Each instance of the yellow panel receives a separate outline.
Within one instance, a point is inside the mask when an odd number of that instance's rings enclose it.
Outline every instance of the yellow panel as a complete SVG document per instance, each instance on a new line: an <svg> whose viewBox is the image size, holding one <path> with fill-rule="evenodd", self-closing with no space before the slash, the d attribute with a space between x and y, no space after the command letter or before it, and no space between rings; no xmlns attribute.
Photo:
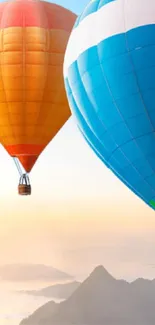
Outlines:
<svg viewBox="0 0 155 325"><path fill-rule="evenodd" d="M3 90L4 88L3 81L0 73L0 90ZM0 72L1 74L1 70Z"/></svg>
<svg viewBox="0 0 155 325"><path fill-rule="evenodd" d="M2 130L3 136L11 137L10 136L12 137L13 135L13 131L12 126L10 129L10 124L9 124L6 126L1 127L1 132Z"/></svg>
<svg viewBox="0 0 155 325"><path fill-rule="evenodd" d="M1 114L0 112L0 126L3 126L1 127L9 125L10 124L9 115L8 113L4 114Z"/></svg>
<svg viewBox="0 0 155 325"><path fill-rule="evenodd" d="M66 95L64 89L62 90L60 89L58 93L54 91L49 90L51 89L46 89L44 93L44 102L48 97L48 101L53 103L54 104L65 103L63 102L67 103Z"/></svg>
<svg viewBox="0 0 155 325"><path fill-rule="evenodd" d="M25 67L25 73L27 77L36 77L36 75L39 79L39 77L42 78L46 76L45 65L35 64L37 65L31 64L27 65Z"/></svg>
<svg viewBox="0 0 155 325"><path fill-rule="evenodd" d="M62 53L50 53L49 56L49 65L57 66L61 66L61 67L63 66L64 56Z"/></svg>
<svg viewBox="0 0 155 325"><path fill-rule="evenodd" d="M6 102L6 95L4 90L0 90L0 106L2 102L3 103Z"/></svg>
<svg viewBox="0 0 155 325"><path fill-rule="evenodd" d="M16 90L12 90L6 89L5 91L6 97L6 101L15 102L21 102L23 99L23 95L22 91Z"/></svg>
<svg viewBox="0 0 155 325"><path fill-rule="evenodd" d="M12 56L12 51L10 52L5 52L1 53L1 61L3 65L12 64L10 65L15 64L22 64L23 60L23 56L21 51L17 52L15 52Z"/></svg>
<svg viewBox="0 0 155 325"><path fill-rule="evenodd" d="M42 104L40 101L40 103L36 102L26 102L25 105L25 112L29 114L30 113L35 113L37 116L38 111L40 111L40 108Z"/></svg>
<svg viewBox="0 0 155 325"><path fill-rule="evenodd" d="M11 65L2 65L1 70L2 71L3 79L6 77L16 77L23 76L23 68L22 64L13 64ZM3 64L3 62L1 63Z"/></svg>
<svg viewBox="0 0 155 325"><path fill-rule="evenodd" d="M36 122L37 122L38 114L34 113L30 113L32 114L26 112L25 116L24 120L25 118L25 124L30 126L32 126L30 125L35 126Z"/></svg>
<svg viewBox="0 0 155 325"><path fill-rule="evenodd" d="M11 76L7 77L9 76L5 76L3 80L3 84L6 90L6 92L11 91L9 90L15 91L19 90L21 93L23 89L23 78L22 76L18 77L17 75L17 77Z"/></svg>
<svg viewBox="0 0 155 325"><path fill-rule="evenodd" d="M32 52L28 51L30 52L26 52L25 55L25 60L26 64L35 64L39 65L37 64L43 65L47 64L47 61L50 54L45 52L37 51L33 53L33 54L32 56Z"/></svg>
<svg viewBox="0 0 155 325"><path fill-rule="evenodd" d="M41 90L26 90L25 93L25 101L28 102L28 101L31 102L35 101L36 102L41 102L43 98L43 94L44 90L43 89Z"/></svg>
<svg viewBox="0 0 155 325"><path fill-rule="evenodd" d="M14 125L12 126L23 124L25 123L25 116L22 114L18 114L20 113L16 114L10 114L9 121L10 121L10 125Z"/></svg>
<svg viewBox="0 0 155 325"><path fill-rule="evenodd" d="M60 30L51 30L51 38L52 42L50 42L50 52L55 53L65 53L67 41L68 41L68 33L67 31L63 31L63 32Z"/></svg>
<svg viewBox="0 0 155 325"><path fill-rule="evenodd" d="M46 45L47 34L48 32L46 29L37 27L29 27L25 29L25 43L27 44L31 43L34 47L34 51L35 49L35 44L42 44Z"/></svg>
<svg viewBox="0 0 155 325"><path fill-rule="evenodd" d="M19 38L17 37L21 38L21 35L23 35L23 28L21 27L7 27L9 28L0 29L2 36L4 36L4 44L5 42L5 36L6 38L9 33L10 36L12 41L12 37L11 34L14 35L12 34L18 35L15 37Z"/></svg>
<svg viewBox="0 0 155 325"><path fill-rule="evenodd" d="M63 76L61 72L62 71L62 67L60 66L56 66L50 65L48 68L47 84L47 88L51 90L49 91L56 91L57 89L57 93L59 91L58 86L59 85L60 85L59 88L62 85L63 81Z"/></svg>
<svg viewBox="0 0 155 325"><path fill-rule="evenodd" d="M46 80L46 76L45 76L41 78L40 78L37 76L33 77L25 77L25 89L28 90L33 90L31 91L38 90L44 90Z"/></svg>
<svg viewBox="0 0 155 325"><path fill-rule="evenodd" d="M35 128L34 124L33 126L29 125L30 126L26 126L25 129L25 134L28 138L28 136L31 138L27 139L29 141L26 143L30 143L30 140L33 135L34 135Z"/></svg>
<svg viewBox="0 0 155 325"><path fill-rule="evenodd" d="M15 45L19 43L20 44L22 44L23 39L22 32L22 28L20 28L21 32L20 32L18 28L18 32L11 33L11 43L10 40L10 34L9 32L4 34L3 32L3 46L7 45L6 44L10 45L14 45L15 43ZM11 29L10 30L11 32Z"/></svg>
<svg viewBox="0 0 155 325"><path fill-rule="evenodd" d="M0 105L0 116L3 115L8 114L8 106L6 102L1 102Z"/></svg>
<svg viewBox="0 0 155 325"><path fill-rule="evenodd" d="M11 127L12 131L15 136L16 137L20 137L18 136L24 135L24 128L21 129L20 125L12 125Z"/></svg>
<svg viewBox="0 0 155 325"><path fill-rule="evenodd" d="M20 116L23 109L23 102L9 102L7 105L5 102L4 106L5 104L7 108L10 113L10 117L12 114L20 114ZM0 112L1 114L2 107L2 103L0 103Z"/></svg>

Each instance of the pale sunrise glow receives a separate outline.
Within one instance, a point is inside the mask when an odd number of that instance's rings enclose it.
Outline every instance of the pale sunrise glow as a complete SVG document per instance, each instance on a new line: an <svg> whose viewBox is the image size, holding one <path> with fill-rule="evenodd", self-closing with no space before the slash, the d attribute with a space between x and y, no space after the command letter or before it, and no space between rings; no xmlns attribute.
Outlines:
<svg viewBox="0 0 155 325"><path fill-rule="evenodd" d="M43 263L53 265L78 275L86 274L94 265L103 263L113 269L118 276L123 276L123 272L131 277L142 268L147 276L152 276L153 268L144 265L153 263L154 255L153 249L155 222L154 211L148 207L128 189L108 170L87 145L76 127L72 117L42 154L30 175L31 179L33 192L31 197L20 197L17 193L18 175L14 163L2 147L0 148L1 182L0 193L1 197L0 214L0 264L19 262ZM139 255L139 249L144 253ZM137 253L138 255L138 267L137 264Z"/></svg>
<svg viewBox="0 0 155 325"><path fill-rule="evenodd" d="M93 0L88 4L89 0L54 0L49 2L57 4L70 10L73 14L64 9L49 3L25 0L2 4L4 0L0 0L2 29L1 42L0 103L1 101L0 146L0 325L64 324L135 324L148 323L154 319L154 282L142 280L155 278L155 211L143 201L155 207L154 142L155 115L154 76L155 56L154 27L152 17L155 7L152 0L150 5L144 1L131 1ZM31 186L19 182L20 176L12 156L18 157L27 172L31 170L29 176ZM81 15L76 23L66 54L67 60L64 64L65 77L61 76L61 68L68 38L76 15ZM112 173L113 169L122 179L145 200L138 197ZM108 169L88 145L82 134L107 164ZM134 25L146 27L144 34L132 30ZM124 31L128 30L128 23L131 33L125 37ZM67 103L63 85L65 85L68 99ZM73 114L67 121L70 114L68 103ZM143 26L145 19L147 24L151 22L150 26ZM144 88L144 100L140 91ZM65 16L61 16L58 12L65 12ZM137 64L137 70L132 69ZM116 281L122 279L128 281Z"/></svg>
<svg viewBox="0 0 155 325"><path fill-rule="evenodd" d="M138 198L109 171L87 145L76 127L74 119L70 118L62 129L40 156L30 175L32 186L32 197L20 197L17 193L17 188L19 176L13 161L4 149L0 146L0 264L9 263L45 263L67 271L78 276L84 276L98 263L110 268L117 275L131 278L137 275L154 276L154 270L151 265L154 264L154 247L155 213L143 202ZM85 6L88 0L77 2L65 1L53 1L79 14Z"/></svg>

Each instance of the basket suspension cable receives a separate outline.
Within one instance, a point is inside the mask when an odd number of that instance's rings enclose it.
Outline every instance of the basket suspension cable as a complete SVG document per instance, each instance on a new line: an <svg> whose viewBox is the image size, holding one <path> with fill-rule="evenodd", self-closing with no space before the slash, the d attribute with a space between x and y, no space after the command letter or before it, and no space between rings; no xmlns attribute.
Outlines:
<svg viewBox="0 0 155 325"><path fill-rule="evenodd" d="M18 191L19 195L31 195L31 186L28 173L26 172L27 171L23 172L18 160L16 157L13 157L13 159L14 161L20 176L18 188Z"/></svg>
<svg viewBox="0 0 155 325"><path fill-rule="evenodd" d="M27 173L23 174L20 177L18 189L18 193L21 195L31 195L31 187L29 177Z"/></svg>
<svg viewBox="0 0 155 325"><path fill-rule="evenodd" d="M17 169L19 173L21 177L23 173L19 163L16 157L13 157L13 159L17 168Z"/></svg>
<svg viewBox="0 0 155 325"><path fill-rule="evenodd" d="M21 184L24 185L22 184L29 185L30 185L30 182L29 177L27 173L25 173L20 176L19 184Z"/></svg>

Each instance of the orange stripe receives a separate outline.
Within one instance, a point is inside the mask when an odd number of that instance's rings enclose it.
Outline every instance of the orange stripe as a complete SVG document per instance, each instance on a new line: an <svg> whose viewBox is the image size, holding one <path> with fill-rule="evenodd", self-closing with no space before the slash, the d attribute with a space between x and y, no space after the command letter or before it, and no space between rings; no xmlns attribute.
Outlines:
<svg viewBox="0 0 155 325"><path fill-rule="evenodd" d="M44 149L45 145L26 144L21 144L17 145L10 145L4 146L8 153L13 157L25 156L36 155L38 156L42 151Z"/></svg>
<svg viewBox="0 0 155 325"><path fill-rule="evenodd" d="M36 161L38 158L38 156L32 155L28 156L19 156L18 158L23 167L24 167L25 171L29 173L34 165Z"/></svg>
<svg viewBox="0 0 155 325"><path fill-rule="evenodd" d="M5 146L5 148L9 154L13 157L17 157L22 165L26 172L30 172L35 163L38 158L38 157L45 147L45 145L41 145L25 144L21 144L19 145L13 145Z"/></svg>

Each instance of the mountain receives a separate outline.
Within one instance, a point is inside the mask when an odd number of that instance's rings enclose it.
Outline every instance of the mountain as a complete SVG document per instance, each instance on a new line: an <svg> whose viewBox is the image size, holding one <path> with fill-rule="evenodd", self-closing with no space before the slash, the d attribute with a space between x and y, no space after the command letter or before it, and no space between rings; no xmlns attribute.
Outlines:
<svg viewBox="0 0 155 325"><path fill-rule="evenodd" d="M28 319L21 322L20 324L26 324L37 325L46 324L46 321L50 319L51 319L53 313L57 310L58 306L59 305L52 301L47 303L35 311Z"/></svg>
<svg viewBox="0 0 155 325"><path fill-rule="evenodd" d="M70 275L54 268L53 267L40 264L13 264L9 265L6 265L0 266L0 280L11 281L16 281L14 282L21 281L36 281L40 280L47 281L64 281L71 280L73 277Z"/></svg>
<svg viewBox="0 0 155 325"><path fill-rule="evenodd" d="M22 293L27 294L35 296L41 296L54 298L61 299L66 299L79 287L80 283L80 282L75 281L73 282L62 284L58 284L50 286L47 287L39 290L23 291L19 292Z"/></svg>
<svg viewBox="0 0 155 325"><path fill-rule="evenodd" d="M154 306L155 296L155 280L150 280L139 279L131 283L129 283L123 280L118 280L108 273L103 266L99 266L89 276L67 300L62 302L59 304L54 304L51 302L40 308L33 314L29 317L21 322L20 325L155 325L155 310Z"/></svg>

